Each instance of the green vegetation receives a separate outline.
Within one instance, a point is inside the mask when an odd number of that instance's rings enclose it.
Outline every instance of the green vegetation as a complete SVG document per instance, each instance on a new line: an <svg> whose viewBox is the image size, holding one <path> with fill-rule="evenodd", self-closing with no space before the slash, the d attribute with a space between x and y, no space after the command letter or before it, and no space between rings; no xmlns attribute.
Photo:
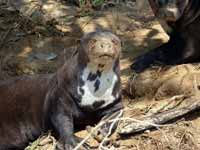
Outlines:
<svg viewBox="0 0 200 150"><path fill-rule="evenodd" d="M103 4L104 2L104 0L92 0L92 5L94 6L98 6Z"/></svg>

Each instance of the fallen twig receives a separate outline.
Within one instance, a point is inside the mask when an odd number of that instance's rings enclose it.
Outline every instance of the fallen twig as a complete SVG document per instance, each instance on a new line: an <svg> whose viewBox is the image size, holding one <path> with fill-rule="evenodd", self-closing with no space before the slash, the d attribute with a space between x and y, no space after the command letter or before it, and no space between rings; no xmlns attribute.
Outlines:
<svg viewBox="0 0 200 150"><path fill-rule="evenodd" d="M166 101L170 101L168 103L159 109L158 108L157 112L161 112L166 110L173 109L179 105L186 99L186 95L180 94L182 95L176 95L170 98L171 99L166 99ZM177 102L174 106L170 107L170 106L173 102Z"/></svg>
<svg viewBox="0 0 200 150"><path fill-rule="evenodd" d="M178 118L198 109L200 109L200 101L193 97L194 98L186 99L186 101L188 101L192 102L183 107L175 109L167 110L167 111L156 114L146 117L142 118L139 122L137 119L137 121L131 118L130 119L132 122L120 129L119 133L123 135L124 134L129 134L138 132L153 128L161 126L161 124L163 124L172 120Z"/></svg>
<svg viewBox="0 0 200 150"><path fill-rule="evenodd" d="M108 149L103 147L105 146L103 146L108 137L112 134L112 131L114 126L122 115L123 114L123 110L122 109L118 115L117 115L115 119L113 119L113 121L111 125L110 126L109 131L105 137L103 139L99 146L99 150L106 150Z"/></svg>
<svg viewBox="0 0 200 150"><path fill-rule="evenodd" d="M72 150L78 150L91 136L92 138L93 133L97 131L100 127L107 123L108 123L108 122L108 120L103 121L105 120L102 121L98 123L100 124L97 124L87 136ZM109 121L110 122L118 121L120 119L116 119L116 118L114 119ZM119 114L121 114L123 113L123 110L121 110ZM114 125L113 123L112 126L111 131ZM120 117L119 115L117 117L119 116Z"/></svg>

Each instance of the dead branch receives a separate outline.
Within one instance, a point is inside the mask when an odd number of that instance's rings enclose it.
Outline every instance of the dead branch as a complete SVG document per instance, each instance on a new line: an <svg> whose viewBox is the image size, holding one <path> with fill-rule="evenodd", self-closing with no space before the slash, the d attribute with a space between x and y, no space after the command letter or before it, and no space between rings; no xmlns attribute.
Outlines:
<svg viewBox="0 0 200 150"><path fill-rule="evenodd" d="M193 111L200 109L200 101L193 97L194 98L186 99L186 101L190 101L190 103L183 107L175 109L170 110L156 114L146 117L143 118L139 121L141 122L132 121L123 127L119 130L119 134L124 135L128 134L135 133L149 129L151 129L155 127L154 124L159 125L163 124L172 120L176 119L185 115Z"/></svg>
<svg viewBox="0 0 200 150"><path fill-rule="evenodd" d="M118 115L117 115L115 119L113 119L113 121L111 125L110 126L109 131L105 137L103 139L99 146L99 150L103 149L101 150L107 150L107 148L104 148L104 144L105 142L112 133L113 128L114 126L122 115L123 114L123 110L122 109Z"/></svg>

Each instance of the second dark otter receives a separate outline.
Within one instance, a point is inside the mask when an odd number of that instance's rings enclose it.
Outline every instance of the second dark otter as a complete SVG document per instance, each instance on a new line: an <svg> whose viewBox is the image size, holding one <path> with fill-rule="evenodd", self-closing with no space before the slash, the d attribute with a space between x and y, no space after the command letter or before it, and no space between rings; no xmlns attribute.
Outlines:
<svg viewBox="0 0 200 150"><path fill-rule="evenodd" d="M200 0L149 0L152 8L157 18L160 20L161 24L167 32L170 38L168 42L153 50L143 55L138 57L132 65L131 68L136 71L140 72L152 65L159 64L165 64L169 65L185 63L198 62L200 61L200 50L199 52L200 44L200 36L199 34L200 30L199 26L200 26Z"/></svg>

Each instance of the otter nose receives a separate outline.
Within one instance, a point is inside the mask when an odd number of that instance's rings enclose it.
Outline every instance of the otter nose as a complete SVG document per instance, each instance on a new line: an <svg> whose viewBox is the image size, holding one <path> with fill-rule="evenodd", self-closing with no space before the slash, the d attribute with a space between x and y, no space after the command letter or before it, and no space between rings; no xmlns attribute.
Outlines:
<svg viewBox="0 0 200 150"><path fill-rule="evenodd" d="M102 53L113 54L114 53L113 48L111 43L107 42L104 42L100 44L100 48Z"/></svg>

